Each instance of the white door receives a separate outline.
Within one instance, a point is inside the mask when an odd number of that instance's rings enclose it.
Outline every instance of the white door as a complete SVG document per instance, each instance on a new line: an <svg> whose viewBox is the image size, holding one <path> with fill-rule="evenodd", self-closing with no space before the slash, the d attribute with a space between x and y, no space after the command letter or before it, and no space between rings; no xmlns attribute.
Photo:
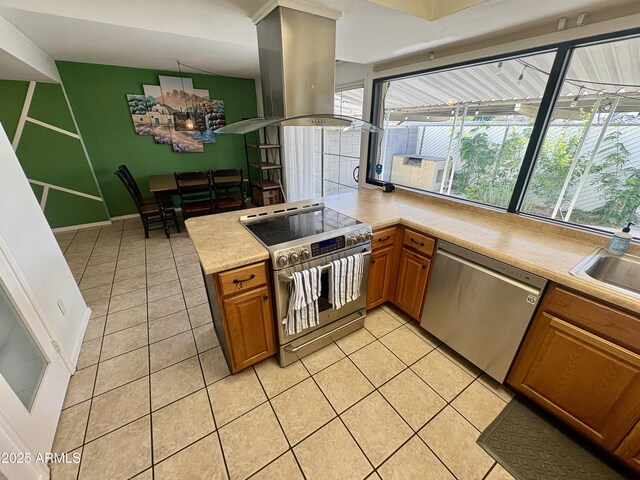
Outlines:
<svg viewBox="0 0 640 480"><path fill-rule="evenodd" d="M0 239L0 456L0 472L9 479L46 478L48 469L42 455L50 450L70 374L61 357L57 352L45 327L45 319L41 318L18 270Z"/></svg>

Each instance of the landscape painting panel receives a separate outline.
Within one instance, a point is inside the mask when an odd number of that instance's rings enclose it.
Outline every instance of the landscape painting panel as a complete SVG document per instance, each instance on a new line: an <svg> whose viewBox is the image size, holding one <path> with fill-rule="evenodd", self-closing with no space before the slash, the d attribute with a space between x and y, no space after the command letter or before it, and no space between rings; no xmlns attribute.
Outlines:
<svg viewBox="0 0 640 480"><path fill-rule="evenodd" d="M145 95L133 94L128 94L126 95L129 108L136 134L141 135L153 135L154 133L151 123L151 119L148 111L147 98Z"/></svg>
<svg viewBox="0 0 640 480"><path fill-rule="evenodd" d="M155 141L160 144L172 144L172 139L170 130L173 126L173 116L168 107L162 103L162 91L159 85L143 85L144 93L147 99L147 106L149 113L152 128Z"/></svg>

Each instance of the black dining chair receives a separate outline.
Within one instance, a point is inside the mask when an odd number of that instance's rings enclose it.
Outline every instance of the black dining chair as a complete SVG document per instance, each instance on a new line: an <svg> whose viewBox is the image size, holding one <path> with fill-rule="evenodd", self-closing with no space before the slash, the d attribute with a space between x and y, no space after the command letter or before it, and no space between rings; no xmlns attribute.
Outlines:
<svg viewBox="0 0 640 480"><path fill-rule="evenodd" d="M155 204L156 200L154 196L143 197L140 190L138 185L134 178L129 169L125 164L121 164L117 169L122 172L137 198L145 204Z"/></svg>
<svg viewBox="0 0 640 480"><path fill-rule="evenodd" d="M174 172L176 185L180 198L180 204L183 217L185 220L191 217L212 214L214 213L214 203L211 176L209 171L197 171L193 172Z"/></svg>
<svg viewBox="0 0 640 480"><path fill-rule="evenodd" d="M171 222L179 234L181 232L175 208L173 204L169 205L165 205L163 201L159 199L155 202L151 204L142 202L141 196L138 195L133 184L129 180L126 174L118 168L115 172L116 176L120 179L133 200L142 221L146 238L149 238L149 232L152 226L161 223L166 237L170 237L169 223Z"/></svg>
<svg viewBox="0 0 640 480"><path fill-rule="evenodd" d="M211 172L212 182L215 200L215 209L216 213L243 209L247 208L245 190L243 169L220 169Z"/></svg>

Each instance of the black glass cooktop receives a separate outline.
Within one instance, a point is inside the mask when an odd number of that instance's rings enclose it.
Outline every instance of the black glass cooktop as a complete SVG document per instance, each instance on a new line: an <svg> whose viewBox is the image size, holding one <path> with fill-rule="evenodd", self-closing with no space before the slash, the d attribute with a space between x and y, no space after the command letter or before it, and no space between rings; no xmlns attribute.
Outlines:
<svg viewBox="0 0 640 480"><path fill-rule="evenodd" d="M260 240L267 246L272 246L350 226L360 224L361 222L331 209L325 208L308 212L294 213L289 215L267 218L246 224L247 228Z"/></svg>

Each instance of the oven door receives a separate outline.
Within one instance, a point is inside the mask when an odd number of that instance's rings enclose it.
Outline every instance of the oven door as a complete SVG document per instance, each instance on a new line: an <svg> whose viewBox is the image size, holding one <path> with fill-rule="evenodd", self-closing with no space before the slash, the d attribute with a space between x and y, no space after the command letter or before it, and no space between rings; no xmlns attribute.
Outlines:
<svg viewBox="0 0 640 480"><path fill-rule="evenodd" d="M371 249L369 244L364 244L335 254L322 257L318 259L309 261L299 265L274 272L274 282L276 293L276 306L278 337L279 344L283 345L320 329L333 322L365 308L368 282L368 275ZM283 322L287 315L291 282L290 278L294 271L301 271L316 266L327 266L322 273L322 281L321 295L319 299L319 324L315 327L307 329L294 335L286 335ZM334 309L329 300L329 281L331 269L328 265L331 261L351 255L357 253L364 253L363 277L360 289L360 296L355 300L344 305L338 309Z"/></svg>

